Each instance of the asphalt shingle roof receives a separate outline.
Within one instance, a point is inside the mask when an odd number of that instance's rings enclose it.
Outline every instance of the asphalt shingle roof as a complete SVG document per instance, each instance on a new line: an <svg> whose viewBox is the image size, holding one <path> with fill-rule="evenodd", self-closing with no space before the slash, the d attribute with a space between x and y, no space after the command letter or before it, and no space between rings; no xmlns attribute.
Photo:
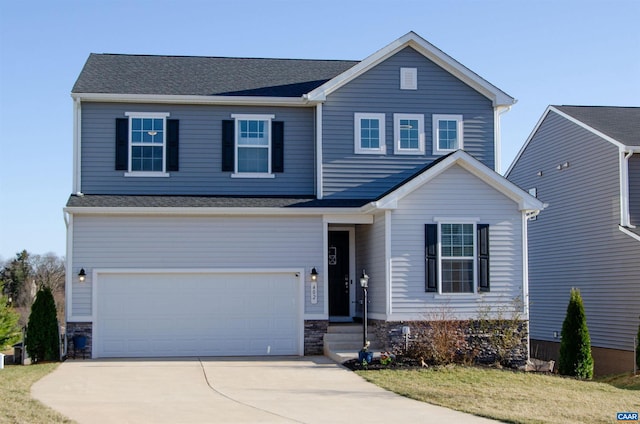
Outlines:
<svg viewBox="0 0 640 424"><path fill-rule="evenodd" d="M600 106L553 106L557 109L573 117L595 129L626 145L632 146L636 146L640 145L640 107L622 107Z"/></svg>
<svg viewBox="0 0 640 424"><path fill-rule="evenodd" d="M321 200L310 198L264 197L185 196L161 195L71 195L67 203L67 207L85 207L89 208L110 207L119 207L123 208L134 207L157 207L176 208L180 207L197 208L281 208L344 207L360 207L371 201L367 199L325 199Z"/></svg>
<svg viewBox="0 0 640 424"><path fill-rule="evenodd" d="M199 95L299 97L309 92L355 65L358 61L290 59L233 58L221 57L131 55L119 54L91 54L84 66L72 90L73 93L142 94L169 95Z"/></svg>

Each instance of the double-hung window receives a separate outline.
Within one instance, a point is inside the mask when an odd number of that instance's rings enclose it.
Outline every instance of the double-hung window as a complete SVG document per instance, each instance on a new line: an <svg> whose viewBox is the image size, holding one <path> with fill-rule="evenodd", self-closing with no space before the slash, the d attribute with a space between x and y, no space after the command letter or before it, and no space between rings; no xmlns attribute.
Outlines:
<svg viewBox="0 0 640 424"><path fill-rule="evenodd" d="M235 176L249 176L254 177L265 176L272 176L271 163L271 151L272 147L271 124L274 115L245 115L235 114L231 117L235 119L235 156L236 160L235 167Z"/></svg>
<svg viewBox="0 0 640 424"><path fill-rule="evenodd" d="M463 149L463 119L462 115L433 115L432 119L433 131L433 154L437 155L449 153L459 149Z"/></svg>
<svg viewBox="0 0 640 424"><path fill-rule="evenodd" d="M394 153L400 155L420 155L424 154L424 115L420 114L394 114Z"/></svg>
<svg viewBox="0 0 640 424"><path fill-rule="evenodd" d="M354 113L354 150L356 154L386 154L385 129L385 113Z"/></svg>
<svg viewBox="0 0 640 424"><path fill-rule="evenodd" d="M472 293L489 291L489 225L476 223L477 219L461 220L450 220L444 219L435 224L425 224L426 291L445 294L458 293Z"/></svg>
<svg viewBox="0 0 640 424"><path fill-rule="evenodd" d="M124 114L128 119L121 119L122 123L116 131L120 133L118 137L122 140L120 154L122 164L119 168L128 171L125 175L130 176L167 176L167 118L170 113L150 113L128 112ZM177 129L175 135L177 139Z"/></svg>

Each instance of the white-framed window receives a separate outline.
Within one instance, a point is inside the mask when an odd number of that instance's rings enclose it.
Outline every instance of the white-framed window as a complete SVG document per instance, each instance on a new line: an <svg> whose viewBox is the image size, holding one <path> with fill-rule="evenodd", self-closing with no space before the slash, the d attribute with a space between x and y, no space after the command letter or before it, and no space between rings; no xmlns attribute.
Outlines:
<svg viewBox="0 0 640 424"><path fill-rule="evenodd" d="M400 68L400 90L417 90L417 68Z"/></svg>
<svg viewBox="0 0 640 424"><path fill-rule="evenodd" d="M166 153L167 149L166 126L166 119L170 113L138 112L126 112L125 114L128 118L128 172L124 175L131 176L166 176Z"/></svg>
<svg viewBox="0 0 640 424"><path fill-rule="evenodd" d="M424 119L424 115L420 114L394 114L394 154L403 155L421 155L425 152Z"/></svg>
<svg viewBox="0 0 640 424"><path fill-rule="evenodd" d="M463 149L463 119L462 115L441 115L437 114L432 116L433 136L433 154L436 155L445 154L459 149Z"/></svg>
<svg viewBox="0 0 640 424"><path fill-rule="evenodd" d="M476 232L475 223L438 223L439 230L440 262L440 293L476 293L476 278L475 274L476 266Z"/></svg>
<svg viewBox="0 0 640 424"><path fill-rule="evenodd" d="M273 177L271 166L271 151L272 147L271 122L276 115L236 114L230 115L235 121L235 173L231 177Z"/></svg>
<svg viewBox="0 0 640 424"><path fill-rule="evenodd" d="M356 154L386 154L385 129L385 113L354 113L354 150Z"/></svg>

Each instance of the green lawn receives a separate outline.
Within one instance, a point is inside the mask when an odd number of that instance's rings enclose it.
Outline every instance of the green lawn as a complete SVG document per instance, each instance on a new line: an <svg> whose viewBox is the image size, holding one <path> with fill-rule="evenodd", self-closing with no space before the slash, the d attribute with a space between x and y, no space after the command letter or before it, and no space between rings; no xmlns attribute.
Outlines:
<svg viewBox="0 0 640 424"><path fill-rule="evenodd" d="M619 376L610 378L604 382L582 381L556 376L470 367L453 366L435 369L411 370L356 371L359 375L381 387L407 397L465 412L507 422L518 423L606 423L616 422L616 412L640 412L640 376Z"/></svg>
<svg viewBox="0 0 640 424"><path fill-rule="evenodd" d="M0 423L24 424L53 423L73 423L73 421L52 410L30 396L30 387L37 381L57 368L58 363L47 363L38 365L23 366L15 365L5 365L4 369L0 370Z"/></svg>

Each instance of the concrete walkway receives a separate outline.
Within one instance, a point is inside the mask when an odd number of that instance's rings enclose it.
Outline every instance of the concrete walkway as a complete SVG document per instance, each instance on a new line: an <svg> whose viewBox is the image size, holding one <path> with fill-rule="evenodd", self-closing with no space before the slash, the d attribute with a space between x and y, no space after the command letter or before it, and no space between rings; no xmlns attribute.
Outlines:
<svg viewBox="0 0 640 424"><path fill-rule="evenodd" d="M379 388L324 357L279 357L275 358L192 358L125 360L86 360L66 361L55 371L32 386L33 397L81 424L124 423L355 423L488 423L492 421L405 398Z"/></svg>

